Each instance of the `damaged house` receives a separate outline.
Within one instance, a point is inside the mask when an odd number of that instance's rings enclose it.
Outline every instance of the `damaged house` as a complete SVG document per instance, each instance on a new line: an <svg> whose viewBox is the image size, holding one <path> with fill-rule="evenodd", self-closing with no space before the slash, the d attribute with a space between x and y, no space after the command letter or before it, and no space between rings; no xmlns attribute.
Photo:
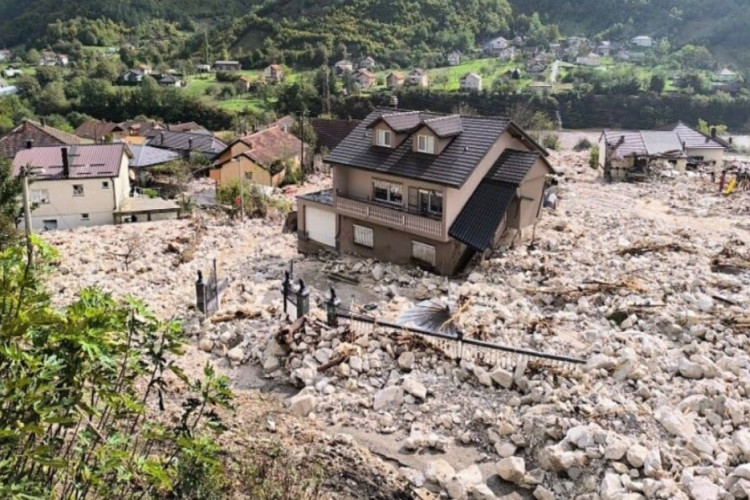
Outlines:
<svg viewBox="0 0 750 500"><path fill-rule="evenodd" d="M338 145L326 159L333 171L333 189L297 197L299 250L304 254L327 249L400 264L414 263L445 275L451 275L463 269L473 256L493 247L508 229L522 230L533 225L540 216L546 177L554 171L547 159L547 152L507 118L442 115L417 111L381 110L373 112Z"/></svg>

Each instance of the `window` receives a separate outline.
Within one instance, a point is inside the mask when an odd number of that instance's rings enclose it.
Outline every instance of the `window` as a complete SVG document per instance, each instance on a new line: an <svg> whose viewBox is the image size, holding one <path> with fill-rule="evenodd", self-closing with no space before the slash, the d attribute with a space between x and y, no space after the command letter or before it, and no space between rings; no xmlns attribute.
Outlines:
<svg viewBox="0 0 750 500"><path fill-rule="evenodd" d="M364 246L370 248L374 248L374 242L373 229L357 225L353 225L354 233L354 243L358 245Z"/></svg>
<svg viewBox="0 0 750 500"><path fill-rule="evenodd" d="M43 220L43 227L45 231L57 230L57 220L52 219L54 220Z"/></svg>
<svg viewBox="0 0 750 500"><path fill-rule="evenodd" d="M417 151L420 152L434 154L434 137L425 135L418 135L417 138Z"/></svg>
<svg viewBox="0 0 750 500"><path fill-rule="evenodd" d="M82 221L86 221L90 220L89 215L88 213L82 213L81 215L81 219Z"/></svg>
<svg viewBox="0 0 750 500"><path fill-rule="evenodd" d="M110 188L110 184L109 181L102 181L102 185L101 186L103 190L107 190Z"/></svg>
<svg viewBox="0 0 750 500"><path fill-rule="evenodd" d="M402 205L402 188L401 184L378 180L374 180L373 185L373 198L377 201L388 203Z"/></svg>
<svg viewBox="0 0 750 500"><path fill-rule="evenodd" d="M392 132L389 130L377 130L377 145L381 146L392 147L393 143L392 142Z"/></svg>
<svg viewBox="0 0 750 500"><path fill-rule="evenodd" d="M74 184L73 187L73 196L78 196L76 197L84 196L84 188L82 184Z"/></svg>
<svg viewBox="0 0 750 500"><path fill-rule="evenodd" d="M39 204L49 204L49 195L48 190L44 189L38 190L31 190L31 202Z"/></svg>
<svg viewBox="0 0 750 500"><path fill-rule="evenodd" d="M442 215L443 200L443 196L441 192L430 190L419 189L418 193L419 201L419 211L424 214L437 215Z"/></svg>
<svg viewBox="0 0 750 500"><path fill-rule="evenodd" d="M412 241L412 257L416 260L423 262L431 266L435 266L436 260L436 250L434 246L425 244L417 241Z"/></svg>
<svg viewBox="0 0 750 500"><path fill-rule="evenodd" d="M252 171L249 171L244 173L245 179L248 180L252 181L253 177L253 175Z"/></svg>

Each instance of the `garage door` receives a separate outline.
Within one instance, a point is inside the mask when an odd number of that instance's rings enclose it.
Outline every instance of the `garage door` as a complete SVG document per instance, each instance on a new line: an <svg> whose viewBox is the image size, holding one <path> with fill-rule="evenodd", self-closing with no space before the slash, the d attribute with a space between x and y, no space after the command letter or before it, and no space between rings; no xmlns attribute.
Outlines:
<svg viewBox="0 0 750 500"><path fill-rule="evenodd" d="M305 227L310 239L319 243L332 247L336 247L336 214L331 212L308 206L305 209Z"/></svg>

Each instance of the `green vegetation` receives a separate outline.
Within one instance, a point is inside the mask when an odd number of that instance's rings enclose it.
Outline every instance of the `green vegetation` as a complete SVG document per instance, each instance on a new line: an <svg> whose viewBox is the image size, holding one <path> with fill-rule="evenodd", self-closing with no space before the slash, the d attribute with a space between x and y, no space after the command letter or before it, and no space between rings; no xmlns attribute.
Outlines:
<svg viewBox="0 0 750 500"><path fill-rule="evenodd" d="M589 167L595 170L598 169L599 165L599 156L600 154L599 149L597 146L593 146L590 151L589 162Z"/></svg>

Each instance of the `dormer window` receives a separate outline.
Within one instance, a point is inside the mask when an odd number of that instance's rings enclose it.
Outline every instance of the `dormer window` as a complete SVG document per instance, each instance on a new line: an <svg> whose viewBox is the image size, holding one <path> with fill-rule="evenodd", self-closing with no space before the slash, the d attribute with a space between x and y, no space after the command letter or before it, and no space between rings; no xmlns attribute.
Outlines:
<svg viewBox="0 0 750 500"><path fill-rule="evenodd" d="M423 135L418 135L416 139L417 141L417 151L423 153L434 154L435 139L433 136Z"/></svg>
<svg viewBox="0 0 750 500"><path fill-rule="evenodd" d="M377 130L376 139L376 145L384 147L393 147L393 133L389 130Z"/></svg>

